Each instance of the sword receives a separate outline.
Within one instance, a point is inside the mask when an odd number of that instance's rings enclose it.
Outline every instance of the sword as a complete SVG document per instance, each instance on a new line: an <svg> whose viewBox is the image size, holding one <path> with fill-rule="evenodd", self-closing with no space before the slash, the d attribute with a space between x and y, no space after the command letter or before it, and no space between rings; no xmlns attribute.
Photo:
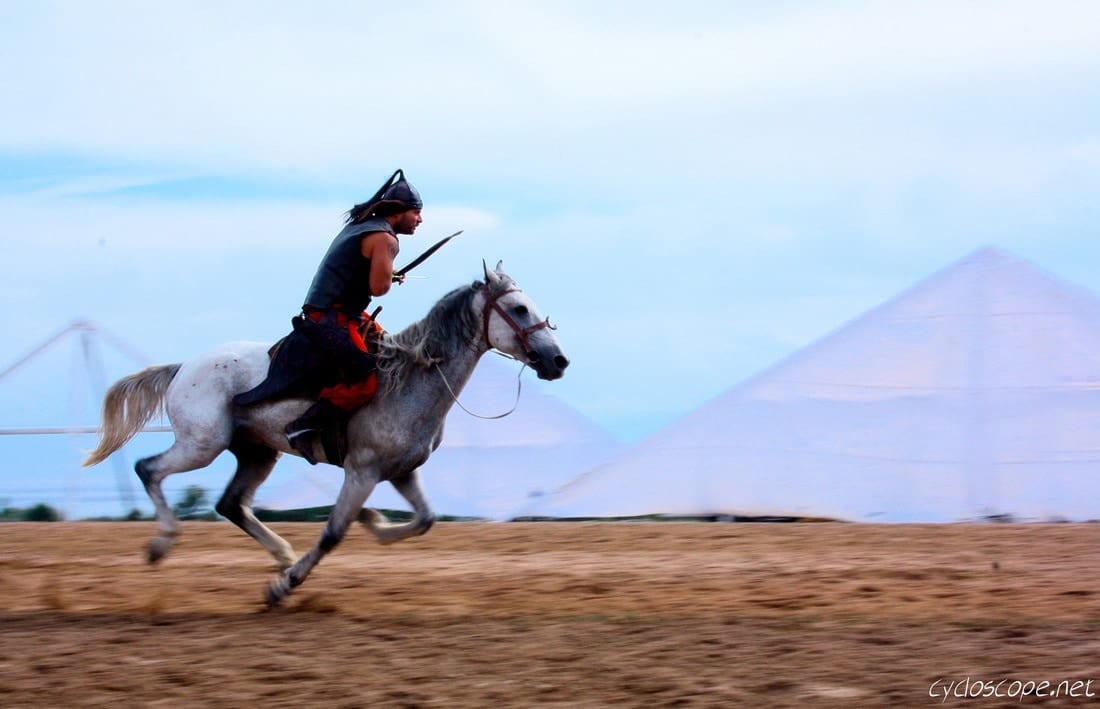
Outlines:
<svg viewBox="0 0 1100 709"><path fill-rule="evenodd" d="M410 271L431 256L444 245L449 241L464 231L460 230L444 238L430 247L404 267L394 272L394 277L397 278L404 276Z"/></svg>

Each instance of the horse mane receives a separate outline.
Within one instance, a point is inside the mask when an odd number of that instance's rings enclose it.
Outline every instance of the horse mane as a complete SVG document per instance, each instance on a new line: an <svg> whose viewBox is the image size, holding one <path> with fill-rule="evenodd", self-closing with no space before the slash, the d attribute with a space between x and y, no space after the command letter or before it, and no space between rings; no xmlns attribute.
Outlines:
<svg viewBox="0 0 1100 709"><path fill-rule="evenodd" d="M400 389L414 371L454 358L477 337L479 324L470 303L484 284L478 280L469 286L457 288L441 298L424 318L410 325L398 333L384 335L378 342L377 366L385 393Z"/></svg>

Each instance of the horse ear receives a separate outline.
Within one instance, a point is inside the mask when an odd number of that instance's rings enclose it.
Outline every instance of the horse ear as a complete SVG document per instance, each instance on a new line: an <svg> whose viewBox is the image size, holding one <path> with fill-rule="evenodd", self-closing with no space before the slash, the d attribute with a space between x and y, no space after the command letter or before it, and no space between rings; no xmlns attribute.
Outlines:
<svg viewBox="0 0 1100 709"><path fill-rule="evenodd" d="M503 270L503 260L499 260L494 270L498 276L504 277L506 275Z"/></svg>
<svg viewBox="0 0 1100 709"><path fill-rule="evenodd" d="M499 279L496 273L492 271L488 268L487 264L483 258L483 266L485 277L485 282L490 285L496 283Z"/></svg>

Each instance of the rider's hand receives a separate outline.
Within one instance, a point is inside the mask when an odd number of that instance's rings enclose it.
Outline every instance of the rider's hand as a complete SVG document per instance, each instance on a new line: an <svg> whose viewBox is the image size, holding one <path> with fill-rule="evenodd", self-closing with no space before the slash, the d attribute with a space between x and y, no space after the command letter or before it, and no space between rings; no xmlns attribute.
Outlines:
<svg viewBox="0 0 1100 709"><path fill-rule="evenodd" d="M392 280L394 283L403 284L406 278L404 274L400 274L394 273L392 276Z"/></svg>

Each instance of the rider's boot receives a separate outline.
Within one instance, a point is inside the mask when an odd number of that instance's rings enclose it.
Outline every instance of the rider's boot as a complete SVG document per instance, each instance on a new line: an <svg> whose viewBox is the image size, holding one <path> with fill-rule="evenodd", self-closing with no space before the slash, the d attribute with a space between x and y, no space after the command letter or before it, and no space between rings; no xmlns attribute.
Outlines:
<svg viewBox="0 0 1100 709"><path fill-rule="evenodd" d="M317 463L314 454L314 444L325 429L339 423L343 413L342 409L326 399L319 399L297 419L288 424L284 430L290 446L312 465Z"/></svg>

